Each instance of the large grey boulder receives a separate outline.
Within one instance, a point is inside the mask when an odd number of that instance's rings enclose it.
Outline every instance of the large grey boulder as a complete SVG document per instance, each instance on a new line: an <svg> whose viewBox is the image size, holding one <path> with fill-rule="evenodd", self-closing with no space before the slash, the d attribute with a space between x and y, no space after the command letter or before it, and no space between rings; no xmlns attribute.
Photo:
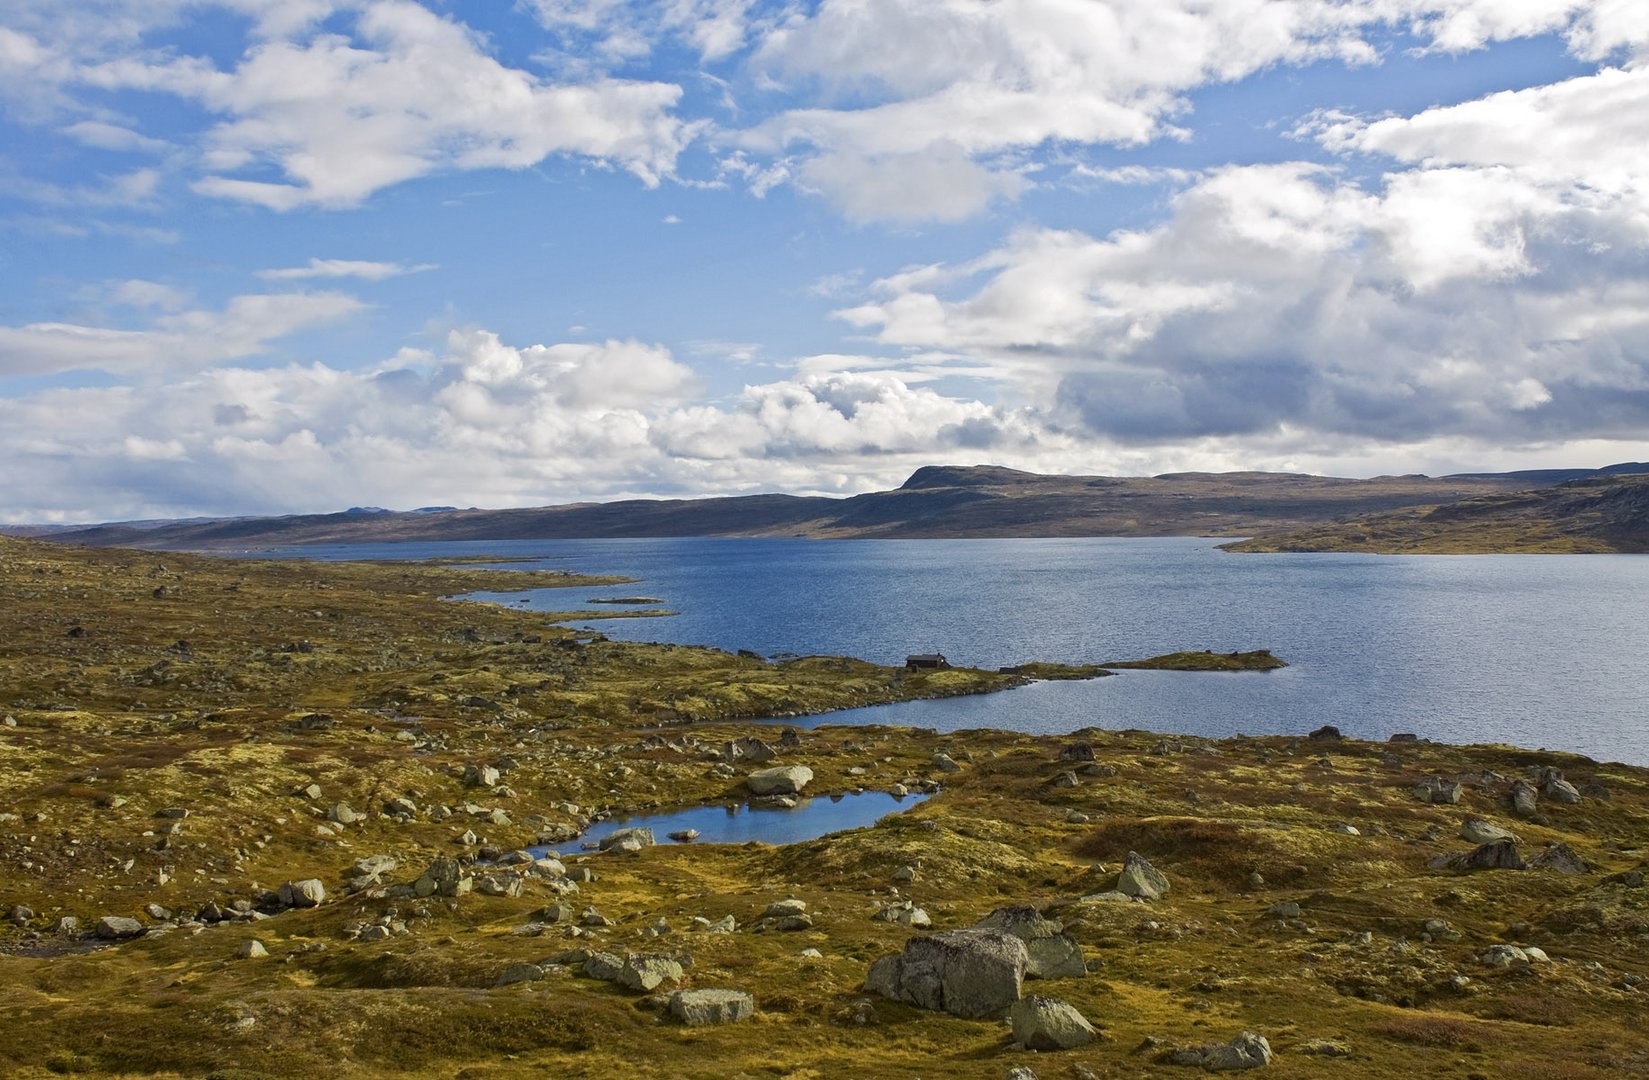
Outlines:
<svg viewBox="0 0 1649 1080"><path fill-rule="evenodd" d="M286 907L308 908L317 906L326 900L326 892L323 881L312 878L286 882L280 886L277 894L281 904Z"/></svg>
<svg viewBox="0 0 1649 1080"><path fill-rule="evenodd" d="M1009 1015L1015 1041L1028 1049L1040 1051L1050 1051L1072 1049L1086 1045L1097 1037L1094 1028L1074 1007L1058 999L1031 995L1010 1006Z"/></svg>
<svg viewBox="0 0 1649 1080"><path fill-rule="evenodd" d="M1166 894L1170 888L1168 879L1145 859L1134 851L1128 851L1123 870L1118 881L1117 890L1127 895L1149 900L1155 900Z"/></svg>
<svg viewBox="0 0 1649 1080"><path fill-rule="evenodd" d="M1463 792L1462 784L1434 775L1419 782L1414 789L1415 796L1423 802L1438 804L1458 804Z"/></svg>
<svg viewBox="0 0 1649 1080"><path fill-rule="evenodd" d="M1484 819L1475 817L1466 819L1459 831L1460 838L1474 844L1480 845L1501 840L1517 841L1518 837L1509 831Z"/></svg>
<svg viewBox="0 0 1649 1080"><path fill-rule="evenodd" d="M1524 780L1519 779L1514 781L1511 788L1511 798L1513 811L1518 816L1526 819L1534 817L1538 812L1538 796L1534 786Z"/></svg>
<svg viewBox="0 0 1649 1080"><path fill-rule="evenodd" d="M1024 943L1014 935L998 930L964 929L909 940L902 954L887 955L872 963L866 982L867 989L890 999L923 1008L972 1019L997 1016L1019 999L1028 959Z"/></svg>
<svg viewBox="0 0 1649 1080"><path fill-rule="evenodd" d="M696 989L673 992L668 1003L668 1012L677 1020L690 1026L698 1026L738 1022L748 1019L754 1014L754 1002L751 995L740 991L720 989Z"/></svg>
<svg viewBox="0 0 1649 1080"><path fill-rule="evenodd" d="M652 829L648 827L633 827L614 831L599 842L599 849L603 851L615 850L633 852L656 843Z"/></svg>
<svg viewBox="0 0 1649 1080"><path fill-rule="evenodd" d="M461 863L447 856L437 856L413 885L414 894L419 897L438 895L444 897L454 897L468 894L474 889L474 878Z"/></svg>
<svg viewBox="0 0 1649 1080"><path fill-rule="evenodd" d="M679 962L668 957L653 955L632 955L627 957L614 980L617 984L638 992L650 992L665 982L679 982L683 974L683 970Z"/></svg>
<svg viewBox="0 0 1649 1080"><path fill-rule="evenodd" d="M107 940L115 940L139 936L145 932L143 925L134 918L118 916L105 916L100 919L96 928L97 937Z"/></svg>
<svg viewBox="0 0 1649 1080"><path fill-rule="evenodd" d="M1069 934L1062 932L1064 924L1045 918L1031 905L1015 905L996 910L975 924L975 928L1001 930L1020 938L1027 950L1026 977L1048 979L1086 976L1086 963L1079 943Z"/></svg>
<svg viewBox="0 0 1649 1080"><path fill-rule="evenodd" d="M799 794L813 778L813 771L804 765L789 765L757 770L746 776L746 784L752 793L759 796L790 794Z"/></svg>
<svg viewBox="0 0 1649 1080"><path fill-rule="evenodd" d="M1434 869L1461 870L1485 870L1492 869L1525 870L1527 866L1517 851L1514 841L1503 839L1481 845L1469 852L1440 855L1431 860L1429 865Z"/></svg>

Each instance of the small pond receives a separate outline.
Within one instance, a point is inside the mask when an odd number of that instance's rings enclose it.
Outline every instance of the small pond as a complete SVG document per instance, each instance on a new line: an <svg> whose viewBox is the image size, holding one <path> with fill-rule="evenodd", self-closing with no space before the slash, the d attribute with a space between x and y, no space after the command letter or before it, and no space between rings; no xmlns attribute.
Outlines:
<svg viewBox="0 0 1649 1080"><path fill-rule="evenodd" d="M738 803L705 805L664 813L616 818L596 823L574 840L547 847L570 854L586 843L596 843L617 830L636 827L651 828L658 844L676 843L668 839L668 833L695 830L700 834L693 843L743 843L753 841L776 845L800 842L836 832L872 825L888 815L924 802L927 796L918 792L899 797L885 792L869 791L860 793L804 797L793 807Z"/></svg>

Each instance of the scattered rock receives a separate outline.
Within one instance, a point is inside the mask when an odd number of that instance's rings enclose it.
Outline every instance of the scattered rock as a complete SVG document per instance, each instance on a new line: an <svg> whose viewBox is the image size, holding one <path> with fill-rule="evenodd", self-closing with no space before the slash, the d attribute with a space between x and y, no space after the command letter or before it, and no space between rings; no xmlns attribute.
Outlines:
<svg viewBox="0 0 1649 1080"><path fill-rule="evenodd" d="M1413 790L1416 797L1423 802L1438 804L1458 804L1463 792L1462 784L1439 776L1431 776L1417 784Z"/></svg>
<svg viewBox="0 0 1649 1080"><path fill-rule="evenodd" d="M750 1018L754 1013L754 1001L751 995L741 991L721 989L693 989L673 992L669 998L668 1009L671 1016L688 1026L699 1026L739 1022Z"/></svg>
<svg viewBox="0 0 1649 1080"><path fill-rule="evenodd" d="M634 852L646 847L655 845L654 835L650 827L634 827L617 830L602 839L599 843L599 849L603 851L615 850L625 852Z"/></svg>
<svg viewBox="0 0 1649 1080"><path fill-rule="evenodd" d="M500 987L522 982L537 981L542 980L546 974L540 965L529 963L516 963L508 966L498 977L494 985Z"/></svg>
<svg viewBox="0 0 1649 1080"><path fill-rule="evenodd" d="M746 776L746 785L753 794L761 796L800 793L813 778L813 771L806 766L790 765L758 770Z"/></svg>
<svg viewBox="0 0 1649 1080"><path fill-rule="evenodd" d="M632 955L626 958L613 981L629 989L641 992L649 992L666 982L677 982L682 978L683 970L679 962L669 957L654 955Z"/></svg>
<svg viewBox="0 0 1649 1080"><path fill-rule="evenodd" d="M145 931L143 925L134 918L118 916L104 916L99 921L96 928L96 937L107 940L117 940L141 936Z"/></svg>
<svg viewBox="0 0 1649 1080"><path fill-rule="evenodd" d="M1511 789L1511 800L1514 813L1518 816L1525 819L1533 818L1538 812L1537 795L1535 788L1525 780L1520 779L1513 782Z"/></svg>
<svg viewBox="0 0 1649 1080"><path fill-rule="evenodd" d="M1590 868L1567 843L1554 842L1528 860L1526 865L1530 869L1546 869L1561 873L1578 874L1588 873Z"/></svg>
<svg viewBox="0 0 1649 1080"><path fill-rule="evenodd" d="M1036 996L1031 996L1014 1003L1008 1011L1015 1041L1030 1050L1049 1051L1072 1049L1086 1045L1097 1037L1094 1028L1074 1007L1059 999Z"/></svg>
<svg viewBox="0 0 1649 1080"><path fill-rule="evenodd" d="M241 944L237 954L240 958L250 959L268 958L267 948L259 940L250 939Z"/></svg>
<svg viewBox="0 0 1649 1080"><path fill-rule="evenodd" d="M960 772L963 767L949 755L942 753L935 753L931 759L932 766L941 773L952 774Z"/></svg>
<svg viewBox="0 0 1649 1080"><path fill-rule="evenodd" d="M1479 845L1502 840L1509 840L1515 843L1519 838L1514 834L1484 819L1473 817L1464 821L1459 832L1459 837L1468 842Z"/></svg>
<svg viewBox="0 0 1649 1080"><path fill-rule="evenodd" d="M287 907L308 908L317 906L326 900L326 892L323 882L318 879L311 878L287 882L280 886L277 894L281 905Z"/></svg>
<svg viewBox="0 0 1649 1080"><path fill-rule="evenodd" d="M1429 864L1433 869L1464 870L1487 870L1492 869L1523 870L1527 868L1526 864L1518 853L1514 842L1508 838L1481 845L1469 852L1440 855L1431 860Z"/></svg>
<svg viewBox="0 0 1649 1080"><path fill-rule="evenodd" d="M1023 941L1004 931L969 929L910 939L902 953L885 956L872 963L866 981L867 989L889 999L966 1018L996 1017L1019 999L1028 958Z"/></svg>
<svg viewBox="0 0 1649 1080"><path fill-rule="evenodd" d="M1525 950L1515 945L1496 944L1489 947L1483 957L1483 963L1490 967L1507 967L1515 963L1529 963L1529 956Z"/></svg>
<svg viewBox="0 0 1649 1080"><path fill-rule="evenodd" d="M1027 953L1026 977L1047 979L1081 977L1086 975L1086 965L1080 945L1070 934L1064 933L1062 923L1043 917L1033 906L1016 905L995 910L974 925L976 929L998 930L1012 934L1024 943Z"/></svg>
<svg viewBox="0 0 1649 1080"><path fill-rule="evenodd" d="M1128 851L1116 889L1126 895L1154 901L1166 894L1170 888L1169 879L1136 852Z"/></svg>
<svg viewBox="0 0 1649 1080"><path fill-rule="evenodd" d="M1244 1031L1229 1043L1211 1043L1200 1046L1175 1049L1168 1056L1169 1062L1176 1065L1195 1066L1211 1071L1233 1071L1260 1067L1270 1064L1273 1055L1268 1042L1263 1036Z"/></svg>

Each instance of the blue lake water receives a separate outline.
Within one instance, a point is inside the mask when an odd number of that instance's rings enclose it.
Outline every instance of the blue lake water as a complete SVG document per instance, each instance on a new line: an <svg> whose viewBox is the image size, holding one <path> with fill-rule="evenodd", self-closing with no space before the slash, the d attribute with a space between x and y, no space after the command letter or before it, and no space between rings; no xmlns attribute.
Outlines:
<svg viewBox="0 0 1649 1080"><path fill-rule="evenodd" d="M1235 555L1201 538L1120 538L912 541L689 538L567 541L507 541L307 547L287 552L315 558L403 558L483 554L542 558L544 568L635 577L637 584L593 589L556 589L486 597L535 610L574 611L596 597L657 596L677 616L578 623L620 639L709 645L762 653L843 654L897 664L909 653L942 652L954 663L992 667L1032 660L1083 662L1140 658L1181 649L1270 649L1292 665L1278 672L1245 674L1131 672L1083 683L1043 683L1002 694L856 710L820 720L911 724L948 730L984 726L1058 733L1089 725L1203 735L1303 733L1328 722L1355 736L1382 739L1398 731L1455 743L1504 742L1649 765L1649 558L1638 556L1509 556Z"/></svg>
<svg viewBox="0 0 1649 1080"><path fill-rule="evenodd" d="M830 833L867 826L888 815L914 806L928 798L923 794L913 794L898 798L885 792L867 791L859 793L802 798L794 808L745 804L703 805L665 813L611 819L595 824L572 842L552 846L564 852L574 852L582 843L596 843L613 832L630 827L651 827L658 844L675 843L668 838L668 833L695 829L701 834L693 843L740 843L755 841L772 844L787 844L813 839Z"/></svg>

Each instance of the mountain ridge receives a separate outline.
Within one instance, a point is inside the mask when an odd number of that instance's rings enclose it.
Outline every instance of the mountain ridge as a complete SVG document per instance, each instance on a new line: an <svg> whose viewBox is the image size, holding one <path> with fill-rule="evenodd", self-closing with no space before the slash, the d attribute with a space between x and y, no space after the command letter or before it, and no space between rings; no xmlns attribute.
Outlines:
<svg viewBox="0 0 1649 1080"><path fill-rule="evenodd" d="M1649 463L1623 463L1592 470L1537 470L1530 473L1384 476L1362 479L1291 473L1172 473L1149 477L1044 475L990 465L919 467L899 488L845 497L805 496L771 493L691 499L634 499L493 510L472 508L361 513L361 508L328 514L132 522L46 528L0 527L1 531L93 546L228 549L321 543L700 536L794 536L827 539L1124 536L1253 536L1328 525L1356 516L1444 506L1470 499L1538 488L1540 476L1563 475L1571 480L1649 473Z"/></svg>

